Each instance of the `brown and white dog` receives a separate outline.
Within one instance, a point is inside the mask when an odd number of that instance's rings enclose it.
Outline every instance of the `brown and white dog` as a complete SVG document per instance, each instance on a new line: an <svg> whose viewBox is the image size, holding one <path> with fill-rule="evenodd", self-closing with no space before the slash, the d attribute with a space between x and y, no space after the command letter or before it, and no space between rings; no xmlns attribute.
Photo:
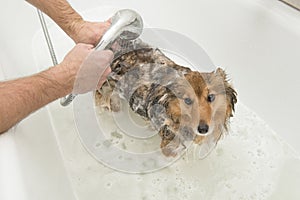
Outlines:
<svg viewBox="0 0 300 200"><path fill-rule="evenodd" d="M185 142L193 142L197 144L202 144L211 140L216 143L227 129L228 122L234 110L234 106L237 101L236 92L229 83L223 70L219 68L211 73L201 73L179 65L168 58L157 48L143 48L128 52L115 59L111 66L112 72L107 81L102 87L95 97L97 106L104 107L111 111L116 112L120 111L120 98L124 98L128 102L131 109L146 120L150 121L151 125L157 130L162 139L161 144L161 148L164 155L169 156L175 156L186 147Z"/></svg>

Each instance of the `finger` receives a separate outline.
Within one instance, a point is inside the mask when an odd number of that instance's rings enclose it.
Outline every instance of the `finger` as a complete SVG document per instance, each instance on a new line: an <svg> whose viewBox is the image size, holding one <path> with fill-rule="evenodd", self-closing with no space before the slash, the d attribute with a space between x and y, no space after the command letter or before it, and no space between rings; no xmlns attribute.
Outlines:
<svg viewBox="0 0 300 200"><path fill-rule="evenodd" d="M91 44L85 44L88 46L86 46L88 50L93 50L94 46Z"/></svg>
<svg viewBox="0 0 300 200"><path fill-rule="evenodd" d="M107 63L110 63L113 59L114 55L112 51L110 50L103 50L102 52L105 57L106 55L107 61Z"/></svg>
<svg viewBox="0 0 300 200"><path fill-rule="evenodd" d="M103 54L107 54L105 55L112 57L113 56L113 52L110 50L102 50Z"/></svg>
<svg viewBox="0 0 300 200"><path fill-rule="evenodd" d="M102 75L99 82L105 81L107 78L107 76L111 73L111 69L109 66Z"/></svg>
<svg viewBox="0 0 300 200"><path fill-rule="evenodd" d="M107 68L106 69L103 75L101 76L106 79L106 78L111 72L111 68L109 67Z"/></svg>
<svg viewBox="0 0 300 200"><path fill-rule="evenodd" d="M79 48L81 48L89 50L93 49L93 45L89 44L81 43L79 43L75 45Z"/></svg>
<svg viewBox="0 0 300 200"><path fill-rule="evenodd" d="M90 44L83 43L79 43L75 45L78 46L89 48L93 46Z"/></svg>
<svg viewBox="0 0 300 200"><path fill-rule="evenodd" d="M112 22L112 17L111 17L104 22L107 23L111 24Z"/></svg>
<svg viewBox="0 0 300 200"><path fill-rule="evenodd" d="M98 89L96 90L101 89L102 85L106 82L106 79L102 79L98 82L97 87L96 89Z"/></svg>
<svg viewBox="0 0 300 200"><path fill-rule="evenodd" d="M97 89L100 89L107 79L107 77L110 73L111 72L111 68L109 66L105 71L98 83L97 85Z"/></svg>
<svg viewBox="0 0 300 200"><path fill-rule="evenodd" d="M108 50L99 50L97 51L97 50L93 52L93 53L99 62L99 66L106 67L110 64L112 60L114 55L112 51Z"/></svg>
<svg viewBox="0 0 300 200"><path fill-rule="evenodd" d="M96 89L98 90L101 89L102 85L104 84L106 80L103 80L99 81L99 82Z"/></svg>

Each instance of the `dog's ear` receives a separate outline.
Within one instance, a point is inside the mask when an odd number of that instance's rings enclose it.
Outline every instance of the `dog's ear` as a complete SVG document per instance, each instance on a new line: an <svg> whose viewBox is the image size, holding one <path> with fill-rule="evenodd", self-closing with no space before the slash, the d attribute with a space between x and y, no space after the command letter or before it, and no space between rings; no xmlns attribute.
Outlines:
<svg viewBox="0 0 300 200"><path fill-rule="evenodd" d="M233 115L234 110L235 112L235 105L237 102L237 94L235 90L233 89L231 85L227 84L226 89L225 87L226 92L227 104L227 115L228 117L232 117Z"/></svg>
<svg viewBox="0 0 300 200"><path fill-rule="evenodd" d="M217 75L223 78L224 81L227 81L227 75L225 71L221 68L217 68L215 72L216 74Z"/></svg>
<svg viewBox="0 0 300 200"><path fill-rule="evenodd" d="M222 77L222 78L224 82L225 91L226 95L227 105L227 112L226 110L227 117L232 117L235 110L235 105L237 102L237 94L236 92L228 81L227 75L225 71L223 69L219 68L217 68L216 73L217 76Z"/></svg>

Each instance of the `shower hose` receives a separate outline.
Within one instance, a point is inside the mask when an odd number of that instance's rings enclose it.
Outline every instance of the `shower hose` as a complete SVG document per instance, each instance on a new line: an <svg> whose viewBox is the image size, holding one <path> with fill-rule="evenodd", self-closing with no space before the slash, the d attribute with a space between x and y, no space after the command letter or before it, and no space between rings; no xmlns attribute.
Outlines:
<svg viewBox="0 0 300 200"><path fill-rule="evenodd" d="M53 46L49 33L44 17L42 11L41 12L38 8L37 10L39 18L42 28L44 35L45 38L47 43L49 52L54 66L58 64L57 60ZM60 104L63 106L66 106L70 104L76 96L75 94L70 94L66 96L61 98L60 100Z"/></svg>

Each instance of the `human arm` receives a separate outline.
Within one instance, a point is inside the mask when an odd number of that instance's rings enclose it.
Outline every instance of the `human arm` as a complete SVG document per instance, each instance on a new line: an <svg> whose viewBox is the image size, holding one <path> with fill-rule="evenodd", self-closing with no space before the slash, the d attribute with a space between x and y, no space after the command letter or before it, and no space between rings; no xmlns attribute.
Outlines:
<svg viewBox="0 0 300 200"><path fill-rule="evenodd" d="M110 68L108 66L112 58L112 51L94 51L92 45L78 44L73 48L59 65L50 68L46 70L31 76L9 81L0 82L0 134L6 131L31 113L49 103L74 91L78 93L83 93L97 88L101 86L110 72ZM85 83L90 83L94 76L95 78L96 76L98 85ZM84 76L79 76L77 71L84 71ZM75 88L73 87L75 82L79 82L79 87ZM84 88L78 88L82 86Z"/></svg>
<svg viewBox="0 0 300 200"><path fill-rule="evenodd" d="M25 0L45 13L62 28L64 32L72 38L76 44L81 43L91 44L94 46L96 46L102 36L107 29L110 25L110 21L102 22L93 22L85 21L70 5L66 0Z"/></svg>

